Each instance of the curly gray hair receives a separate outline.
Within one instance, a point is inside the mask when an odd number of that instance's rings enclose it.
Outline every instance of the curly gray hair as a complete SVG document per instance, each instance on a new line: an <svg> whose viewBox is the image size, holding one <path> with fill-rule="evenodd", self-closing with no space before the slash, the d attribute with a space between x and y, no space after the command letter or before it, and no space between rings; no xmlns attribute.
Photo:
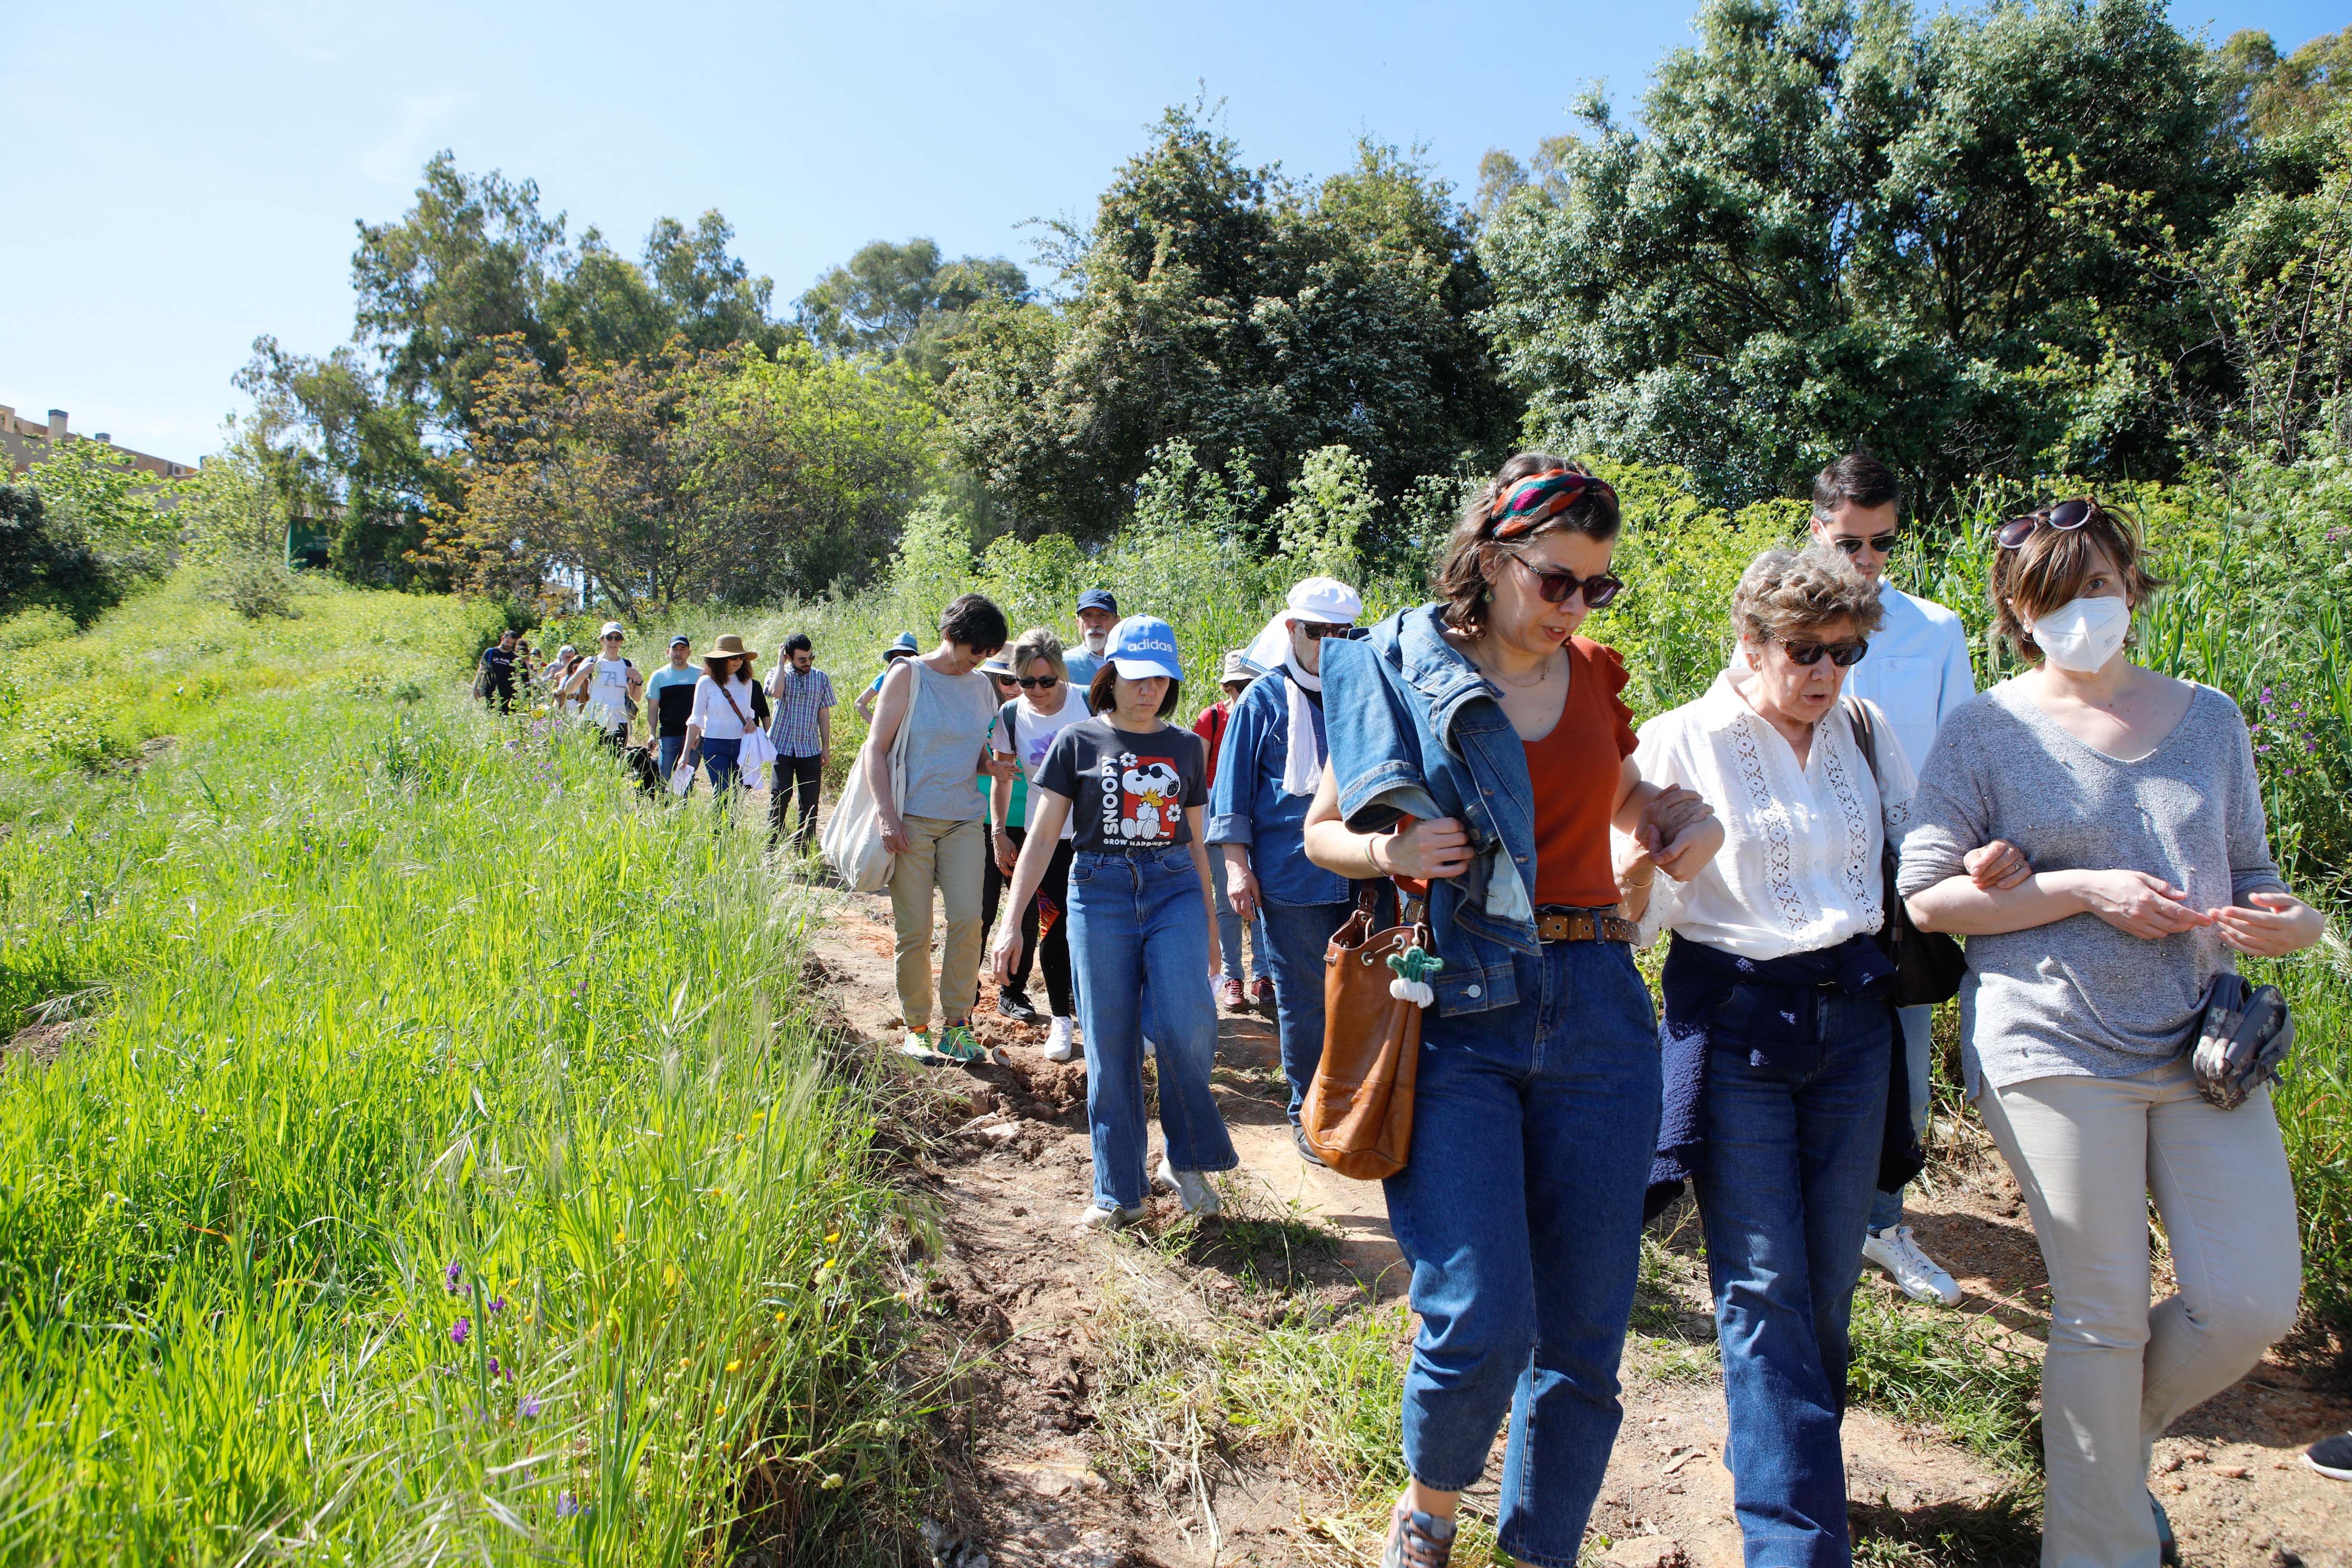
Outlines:
<svg viewBox="0 0 2352 1568"><path fill-rule="evenodd" d="M1746 568L1732 597L1732 622L1738 640L1755 647L1768 641L1802 640L1802 634L1839 620L1851 620L1857 635L1866 637L1880 626L1884 614L1877 587L1859 574L1840 552L1814 545L1801 550L1777 548L1762 552Z"/></svg>

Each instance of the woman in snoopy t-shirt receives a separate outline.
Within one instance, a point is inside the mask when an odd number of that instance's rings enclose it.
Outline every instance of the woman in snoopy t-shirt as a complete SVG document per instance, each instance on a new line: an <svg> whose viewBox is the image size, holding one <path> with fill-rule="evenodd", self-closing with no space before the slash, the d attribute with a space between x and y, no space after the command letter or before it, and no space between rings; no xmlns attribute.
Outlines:
<svg viewBox="0 0 2352 1568"><path fill-rule="evenodd" d="M1146 1192L1147 1129L1141 1075L1143 1017L1150 1016L1158 1062L1160 1117L1166 1147L1158 1173L1193 1213L1216 1213L1219 1199L1206 1174L1239 1163L1210 1086L1217 1025L1211 982L1220 973L1213 951L1214 910L1199 816L1207 796L1204 747L1199 737L1163 721L1177 706L1181 670L1171 629L1159 618L1135 616L1116 625L1088 692L1095 715L1055 736L1030 789L1028 828L1008 895L1008 908L1023 909L1043 879L1066 819L1072 828L1068 921L1087 1062L1095 1197L1077 1223L1091 1227L1118 1227L1141 1217ZM1001 924L993 959L1000 981L1012 977L1024 943L1019 922Z"/></svg>

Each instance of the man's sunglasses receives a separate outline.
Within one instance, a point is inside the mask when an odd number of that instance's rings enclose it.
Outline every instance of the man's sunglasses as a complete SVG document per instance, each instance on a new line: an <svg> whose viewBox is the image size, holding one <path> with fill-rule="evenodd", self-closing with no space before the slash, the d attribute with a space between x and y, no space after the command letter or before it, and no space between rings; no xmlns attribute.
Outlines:
<svg viewBox="0 0 2352 1568"><path fill-rule="evenodd" d="M1782 640L1781 646L1791 662L1801 667L1813 667L1826 655L1836 668L1846 668L1857 664L1866 654L1868 647L1867 639L1856 639L1846 642L1829 644L1815 641L1796 642Z"/></svg>
<svg viewBox="0 0 2352 1568"><path fill-rule="evenodd" d="M1831 542L1839 550L1850 557L1858 555L1865 543L1875 552L1884 554L1892 552L1900 542L1902 535L1899 530L1870 536L1866 539L1846 536L1834 537Z"/></svg>
<svg viewBox="0 0 2352 1568"><path fill-rule="evenodd" d="M2031 536L2037 526L2046 526L2056 531L2068 531L2081 528L2100 510L2099 503L2094 498L2084 497L2069 500L2010 521L2001 527L1996 537L2000 547L2013 550L2021 547Z"/></svg>
<svg viewBox="0 0 2352 1568"><path fill-rule="evenodd" d="M1310 641L1318 641L1328 638L1350 640L1361 635L1360 630L1351 623L1325 623L1300 620L1294 623L1296 630Z"/></svg>
<svg viewBox="0 0 2352 1568"><path fill-rule="evenodd" d="M1612 574L1604 573L1583 578L1562 569L1539 568L1532 565L1516 553L1511 557L1536 579L1538 594L1549 604L1561 604L1580 591L1587 609L1598 609L1611 602L1626 585L1622 580Z"/></svg>
<svg viewBox="0 0 2352 1568"><path fill-rule="evenodd" d="M1014 684L1024 689L1049 689L1061 683L1058 679L1051 677L1036 678L1023 677L1014 679Z"/></svg>

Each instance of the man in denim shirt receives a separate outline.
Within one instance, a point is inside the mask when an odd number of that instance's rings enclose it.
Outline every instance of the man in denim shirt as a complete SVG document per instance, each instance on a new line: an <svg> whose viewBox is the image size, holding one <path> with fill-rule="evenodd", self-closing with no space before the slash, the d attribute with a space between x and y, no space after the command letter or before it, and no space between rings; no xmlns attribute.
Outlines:
<svg viewBox="0 0 2352 1568"><path fill-rule="evenodd" d="M1303 1102L1321 1058L1325 1023L1323 960L1328 940L1349 913L1350 881L1311 864L1304 850L1304 821L1327 754L1320 668L1322 638L1349 637L1361 612L1360 595L1336 579L1314 576L1291 589L1284 614L1276 617L1251 650L1251 661L1267 669L1232 705L1213 788L1205 839L1224 851L1227 899L1244 921L1261 914L1269 946L1280 1047L1295 1144L1305 1160L1319 1165L1298 1125Z"/></svg>

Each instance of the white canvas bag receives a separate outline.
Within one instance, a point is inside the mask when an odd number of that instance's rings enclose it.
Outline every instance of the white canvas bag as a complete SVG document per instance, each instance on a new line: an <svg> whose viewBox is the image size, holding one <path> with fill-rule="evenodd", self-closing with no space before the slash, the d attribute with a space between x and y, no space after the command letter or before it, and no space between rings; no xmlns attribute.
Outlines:
<svg viewBox="0 0 2352 1568"><path fill-rule="evenodd" d="M896 856L883 843L879 805L866 778L866 750L873 744L871 734L853 763L838 804L824 826L819 844L824 858L845 886L857 892L877 892L888 885ZM922 683L923 668L919 658L905 661L913 667L909 702L889 755L889 774L894 801L904 802L905 753Z"/></svg>

